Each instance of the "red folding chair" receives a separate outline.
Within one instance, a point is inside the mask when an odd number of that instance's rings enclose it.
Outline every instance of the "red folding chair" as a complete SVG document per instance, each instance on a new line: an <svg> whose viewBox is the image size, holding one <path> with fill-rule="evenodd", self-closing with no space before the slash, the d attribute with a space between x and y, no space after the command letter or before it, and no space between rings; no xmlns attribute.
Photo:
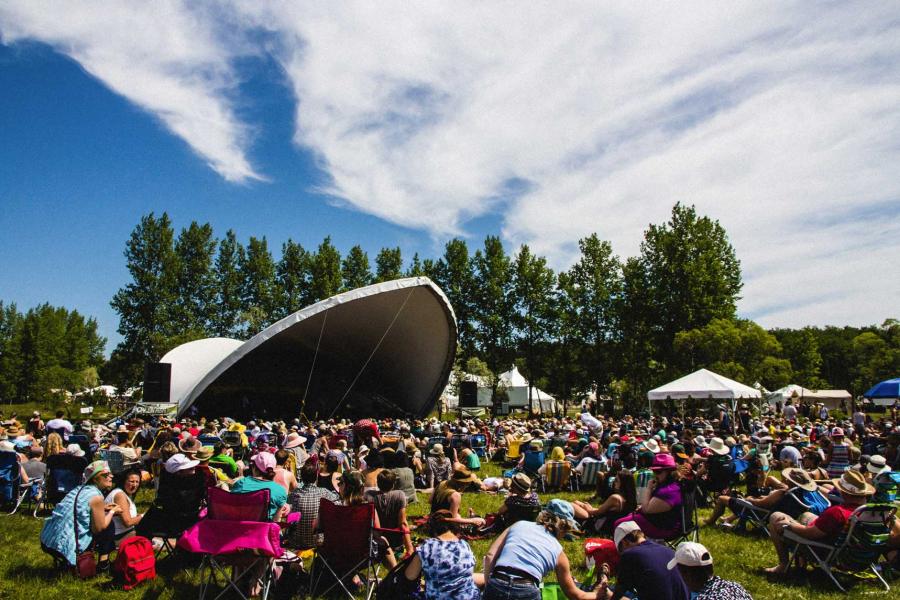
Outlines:
<svg viewBox="0 0 900 600"><path fill-rule="evenodd" d="M350 599L356 598L351 581L357 574L363 581L365 599L371 599L377 584L377 555L374 542L374 528L375 508L371 503L351 506L339 506L324 498L319 501L318 528L323 537L323 543L317 548L310 578L310 593L314 598L327 594L338 585ZM322 581L325 576L330 576L330 580Z"/></svg>
<svg viewBox="0 0 900 600"><path fill-rule="evenodd" d="M215 596L215 600L233 590L244 600L248 600L256 587L260 600L266 600L275 579L275 561L284 555L280 542L279 524L267 521L270 494L267 489L244 494L232 493L216 488L208 488L207 516L187 530L178 541L178 548L203 555L198 571L201 584L199 598L203 600L211 589L220 585L220 579L224 579L224 588Z"/></svg>

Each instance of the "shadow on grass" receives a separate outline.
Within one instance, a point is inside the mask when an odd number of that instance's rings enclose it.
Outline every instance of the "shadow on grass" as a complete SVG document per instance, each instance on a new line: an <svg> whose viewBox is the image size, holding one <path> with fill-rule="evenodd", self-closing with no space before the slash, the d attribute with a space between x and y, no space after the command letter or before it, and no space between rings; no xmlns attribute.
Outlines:
<svg viewBox="0 0 900 600"><path fill-rule="evenodd" d="M18 564L6 570L6 578L13 579L37 579L43 582L50 580L57 580L61 578L70 576L65 570L57 568L51 564Z"/></svg>

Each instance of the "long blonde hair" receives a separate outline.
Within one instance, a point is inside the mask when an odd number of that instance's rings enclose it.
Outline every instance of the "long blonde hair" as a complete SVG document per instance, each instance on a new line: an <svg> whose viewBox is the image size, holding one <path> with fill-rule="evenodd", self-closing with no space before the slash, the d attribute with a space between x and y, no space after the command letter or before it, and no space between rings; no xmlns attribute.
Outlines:
<svg viewBox="0 0 900 600"><path fill-rule="evenodd" d="M53 432L48 435L46 442L45 460L51 456L63 453L64 450L62 438L58 433Z"/></svg>

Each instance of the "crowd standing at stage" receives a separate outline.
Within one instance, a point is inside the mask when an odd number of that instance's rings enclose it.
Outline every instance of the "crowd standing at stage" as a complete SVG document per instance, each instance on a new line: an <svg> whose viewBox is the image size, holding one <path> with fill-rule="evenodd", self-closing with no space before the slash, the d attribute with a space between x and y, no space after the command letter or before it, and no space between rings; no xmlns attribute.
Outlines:
<svg viewBox="0 0 900 600"><path fill-rule="evenodd" d="M606 416L585 412L576 418L469 418L448 422L431 419L236 421L228 417L204 419L131 418L106 425L84 421L72 424L61 411L45 423L37 412L28 421L6 420L0 430L0 451L7 479L16 483L3 500L16 502L18 493L49 513L40 536L41 547L62 569L75 567L81 552L95 551L102 570L123 542L134 535L147 537L157 549L173 549L181 535L205 517L209 493L215 488L235 493L268 492L264 519L281 525L281 544L301 557L320 547L329 532L319 528L322 500L343 506L374 505L378 560L409 584L402 594L430 598L540 598L542 581L552 575L567 598L729 599L751 597L739 583L722 579L713 573L717 558L696 540L692 509L698 504L714 509L702 526L757 527L772 545L771 578L784 577L796 543L834 543L845 533L856 508L894 503L900 467L900 431L894 428L895 411L876 420L855 409L847 422L832 418L825 409L790 403L755 417L746 405L732 419L723 406L712 417ZM885 522L879 569L898 564L900 523L891 511ZM590 581L575 581L572 564L585 556L568 556L560 541L581 537L595 566ZM496 513L481 515L461 510L466 494L496 494L504 499ZM478 565L467 539L493 539L483 564ZM134 500L141 485L153 488L154 502L141 514ZM428 517L414 521L406 511L413 502L428 502ZM485 460L503 464L502 476L480 477ZM580 489L585 499L571 502L553 496L556 490ZM348 587L365 585L365 573L352 574Z"/></svg>

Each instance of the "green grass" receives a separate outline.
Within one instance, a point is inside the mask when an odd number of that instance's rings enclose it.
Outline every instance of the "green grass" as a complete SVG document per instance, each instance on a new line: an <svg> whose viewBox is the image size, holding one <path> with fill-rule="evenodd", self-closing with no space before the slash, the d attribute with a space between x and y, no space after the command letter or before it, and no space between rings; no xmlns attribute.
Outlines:
<svg viewBox="0 0 900 600"><path fill-rule="evenodd" d="M41 551L38 538L42 522L26 514L0 517L0 535L4 541L5 552L0 553L0 599L36 598L86 600L151 599L177 599L195 597L198 591L192 567L182 562L177 565L168 560L160 565L160 577L129 592L112 587L109 576L102 576L90 581L81 581L69 575L59 575L53 572L51 559ZM872 581L851 581L849 594L840 593L821 572L809 570L806 575L796 575L784 580L771 580L760 571L775 564L774 552L768 540L760 533L746 535L705 527L701 531L701 542L709 548L715 559L716 573L724 578L739 581L756 599L827 600L894 597ZM463 512L471 506L480 516L494 511L503 501L502 496L483 494L464 494ZM575 566L575 578L585 577L582 539L564 543L565 550ZM480 540L471 542L479 568L492 540ZM544 503L552 497L568 499L586 499L590 492L542 494ZM410 506L410 516L419 516L428 511L426 498L420 494L420 501ZM497 465L485 463L481 476L497 475L500 469ZM141 490L138 503L143 511L150 498L150 490ZM709 511L701 511L702 519Z"/></svg>

